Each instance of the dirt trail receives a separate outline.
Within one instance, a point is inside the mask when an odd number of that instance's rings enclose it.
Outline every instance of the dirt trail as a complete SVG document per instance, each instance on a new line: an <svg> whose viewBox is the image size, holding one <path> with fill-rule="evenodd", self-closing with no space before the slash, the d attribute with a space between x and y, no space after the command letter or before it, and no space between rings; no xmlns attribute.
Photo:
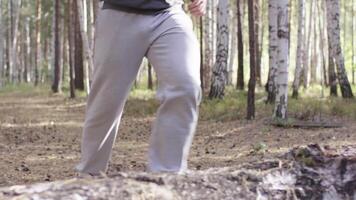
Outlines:
<svg viewBox="0 0 356 200"><path fill-rule="evenodd" d="M24 184L47 181L60 180L71 178L75 175L73 169L79 158L80 147L79 145L84 117L85 99L81 98L75 100L71 100L62 96L26 95L15 93L0 95L0 187L18 184ZM192 148L190 159L190 169L206 169L212 167L219 167L235 165L245 161L258 160L277 156L293 146L314 143L327 144L331 146L339 146L356 143L356 124L354 120L337 118L336 120L344 122L345 127L337 129L312 129L308 130L275 128L264 124L267 116L259 118L252 122L243 120L223 122L211 121L200 121ZM125 113L120 127L118 139L113 150L113 155L109 170L109 175L121 171L144 171L146 164L146 154L150 129L155 116L138 116L134 113Z"/></svg>

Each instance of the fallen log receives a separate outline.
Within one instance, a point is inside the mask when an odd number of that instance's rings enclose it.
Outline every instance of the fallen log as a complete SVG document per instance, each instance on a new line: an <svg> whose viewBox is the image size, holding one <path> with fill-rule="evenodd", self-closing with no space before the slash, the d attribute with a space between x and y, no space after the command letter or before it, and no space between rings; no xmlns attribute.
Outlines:
<svg viewBox="0 0 356 200"><path fill-rule="evenodd" d="M106 177L83 179L76 179L23 186L14 186L0 189L0 199L4 200L13 199L21 199L52 200L63 199L67 200L76 199L182 199L256 199L260 200L269 199L297 199L356 200L356 146L349 146L338 149L333 149L315 144L304 147L294 148L284 155L275 160L269 160L245 164L227 168L215 168L202 171L192 171L182 175L139 173L119 173L112 177Z"/></svg>

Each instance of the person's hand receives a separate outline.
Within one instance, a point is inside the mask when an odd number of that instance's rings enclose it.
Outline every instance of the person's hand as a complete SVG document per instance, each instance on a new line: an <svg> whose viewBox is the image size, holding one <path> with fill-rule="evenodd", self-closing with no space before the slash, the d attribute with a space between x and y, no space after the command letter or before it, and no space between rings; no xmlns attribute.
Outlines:
<svg viewBox="0 0 356 200"><path fill-rule="evenodd" d="M206 12L206 8L207 0L193 0L191 1L193 2L189 3L188 8L190 12L193 16L199 16L197 17L203 16Z"/></svg>

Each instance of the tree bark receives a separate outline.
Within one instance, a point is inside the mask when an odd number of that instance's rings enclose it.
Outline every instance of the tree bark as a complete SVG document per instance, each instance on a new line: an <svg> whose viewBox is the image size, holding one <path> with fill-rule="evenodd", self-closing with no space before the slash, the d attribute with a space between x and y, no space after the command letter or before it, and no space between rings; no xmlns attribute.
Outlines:
<svg viewBox="0 0 356 200"><path fill-rule="evenodd" d="M337 78L339 82L340 87L343 98L352 98L353 96L352 90L346 73L343 53L341 48L340 39L340 5L338 0L326 0L327 14L327 18L328 40L331 47L331 54L335 61L335 63L337 67Z"/></svg>
<svg viewBox="0 0 356 200"><path fill-rule="evenodd" d="M311 57L311 53L310 49L312 45L311 46L312 32L312 24L314 20L312 16L313 16L313 4L315 3L314 1L310 1L309 14L309 22L307 31L306 31L307 33L305 43L306 41L305 48L305 54L303 62L303 84L304 88L307 88L309 84L309 77L310 67L310 63L309 61Z"/></svg>
<svg viewBox="0 0 356 200"><path fill-rule="evenodd" d="M237 0L237 32L238 58L237 83L236 85L237 89L242 90L244 90L244 55L243 32L242 26L243 20L243 0Z"/></svg>
<svg viewBox="0 0 356 200"><path fill-rule="evenodd" d="M256 1L257 0L249 0L248 3L248 9L249 29L249 36L250 34L249 41L250 61L250 79L248 85L247 107L247 115L246 119L251 120L255 118L255 95L256 75L256 49L255 26L255 19L254 8Z"/></svg>
<svg viewBox="0 0 356 200"><path fill-rule="evenodd" d="M87 33L86 24L87 20L86 19L86 14L84 14L83 10L86 10L86 7L83 6L83 1L81 0L77 0L77 15L78 13L79 24L83 48L85 51L85 58L86 62L88 65L89 66L85 68L85 72L86 91L88 95L90 91L91 73L93 70L93 54L91 50Z"/></svg>
<svg viewBox="0 0 356 200"><path fill-rule="evenodd" d="M292 97L294 98L298 98L299 92L300 83L301 75L303 67L304 56L305 52L304 53L305 48L304 47L305 27L305 0L299 0L298 5L298 38L296 63L294 79L293 84L293 92Z"/></svg>
<svg viewBox="0 0 356 200"><path fill-rule="evenodd" d="M278 44L278 25L277 21L278 15L278 11L277 4L278 0L269 0L269 69L268 78L267 89L268 95L266 103L270 103L271 104L275 102L276 94L276 85L275 81L276 77L278 63L277 62L278 50L277 52Z"/></svg>
<svg viewBox="0 0 356 200"><path fill-rule="evenodd" d="M40 67L41 63L40 59L41 47L41 23L42 7L41 0L36 0L36 16L35 23L36 29L35 33L36 37L35 48L35 58L34 62L35 68L35 83L34 81L35 86L37 86L40 80Z"/></svg>
<svg viewBox="0 0 356 200"><path fill-rule="evenodd" d="M68 55L69 61L69 80L70 96L71 98L75 98L76 97L75 88L75 71L74 73L75 65L75 35L74 28L75 22L74 24L75 18L73 11L74 11L72 8L75 0L68 0L67 5L68 3L68 19L67 17L68 23L68 49L69 53L68 51L69 57Z"/></svg>
<svg viewBox="0 0 356 200"><path fill-rule="evenodd" d="M217 51L216 56L216 62L214 67L212 76L211 87L209 95L209 98L223 98L224 96L225 87L227 80L226 81L227 75L227 61L228 57L229 35L228 14L229 8L229 4L228 0L220 0L218 6L217 35L217 43L216 47Z"/></svg>
<svg viewBox="0 0 356 200"><path fill-rule="evenodd" d="M289 19L288 8L289 0L278 0L278 20L277 18L278 26L278 57L277 55L278 61L278 65L276 81L276 87L277 91L276 96L274 114L274 118L283 119L287 119L287 113L288 91L288 77L289 55Z"/></svg>
<svg viewBox="0 0 356 200"><path fill-rule="evenodd" d="M52 86L52 91L55 93L60 93L61 91L61 73L60 56L60 38L59 34L60 8L60 2L59 0L55 0L54 4L54 16L55 14L54 21L54 67L54 78Z"/></svg>
<svg viewBox="0 0 356 200"><path fill-rule="evenodd" d="M213 51L212 47L213 39L212 31L213 21L212 11L213 7L213 0L207 0L206 14L203 19L203 24L204 22L203 28L204 34L203 32L204 38L204 73L203 71L204 82L203 89L204 93L207 93L211 84L211 71L213 64Z"/></svg>
<svg viewBox="0 0 356 200"><path fill-rule="evenodd" d="M73 15L74 19L73 26L73 30L75 34L74 40L75 48L75 54L74 59L75 57L74 63L75 71L74 75L75 79L75 85L76 89L83 91L85 90L84 81L84 74L83 47L83 42L80 31L80 26L79 22L78 11L77 0L73 0Z"/></svg>
<svg viewBox="0 0 356 200"><path fill-rule="evenodd" d="M5 75L4 70L5 72L4 61L4 43L5 39L4 34L4 29L5 31L3 20L3 11L2 7L3 5L3 1L0 1L0 90L4 85L4 81Z"/></svg>

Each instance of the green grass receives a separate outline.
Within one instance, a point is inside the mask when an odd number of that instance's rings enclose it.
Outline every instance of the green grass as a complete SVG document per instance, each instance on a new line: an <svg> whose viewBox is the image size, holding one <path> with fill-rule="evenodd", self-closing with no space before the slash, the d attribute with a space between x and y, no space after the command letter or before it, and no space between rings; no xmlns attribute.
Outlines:
<svg viewBox="0 0 356 200"><path fill-rule="evenodd" d="M322 117L329 116L334 116L347 117L356 120L356 99L343 99L340 97L330 97L327 95L329 91L327 87L325 90L325 96L321 97L321 86L314 85L306 90L302 89L299 99L289 98L288 105L288 109L289 117L301 119L312 119L321 115ZM247 95L247 91L238 91L231 87L227 87L224 99L211 99L204 97L200 106L200 120L228 121L245 119L246 115ZM125 114L136 116L151 116L156 113L159 103L155 98L155 91L148 90L141 86L132 89L129 99L125 107ZM28 84L20 84L18 85L8 85L0 89L0 96L11 93L30 95L52 95L49 85L39 85L38 87ZM256 88L256 117L271 117L274 105L266 105L264 101L266 96L263 88ZM69 92L68 88L63 88L62 96L69 97ZM77 97L86 97L85 91L77 91ZM356 86L353 86L353 90L356 95Z"/></svg>

